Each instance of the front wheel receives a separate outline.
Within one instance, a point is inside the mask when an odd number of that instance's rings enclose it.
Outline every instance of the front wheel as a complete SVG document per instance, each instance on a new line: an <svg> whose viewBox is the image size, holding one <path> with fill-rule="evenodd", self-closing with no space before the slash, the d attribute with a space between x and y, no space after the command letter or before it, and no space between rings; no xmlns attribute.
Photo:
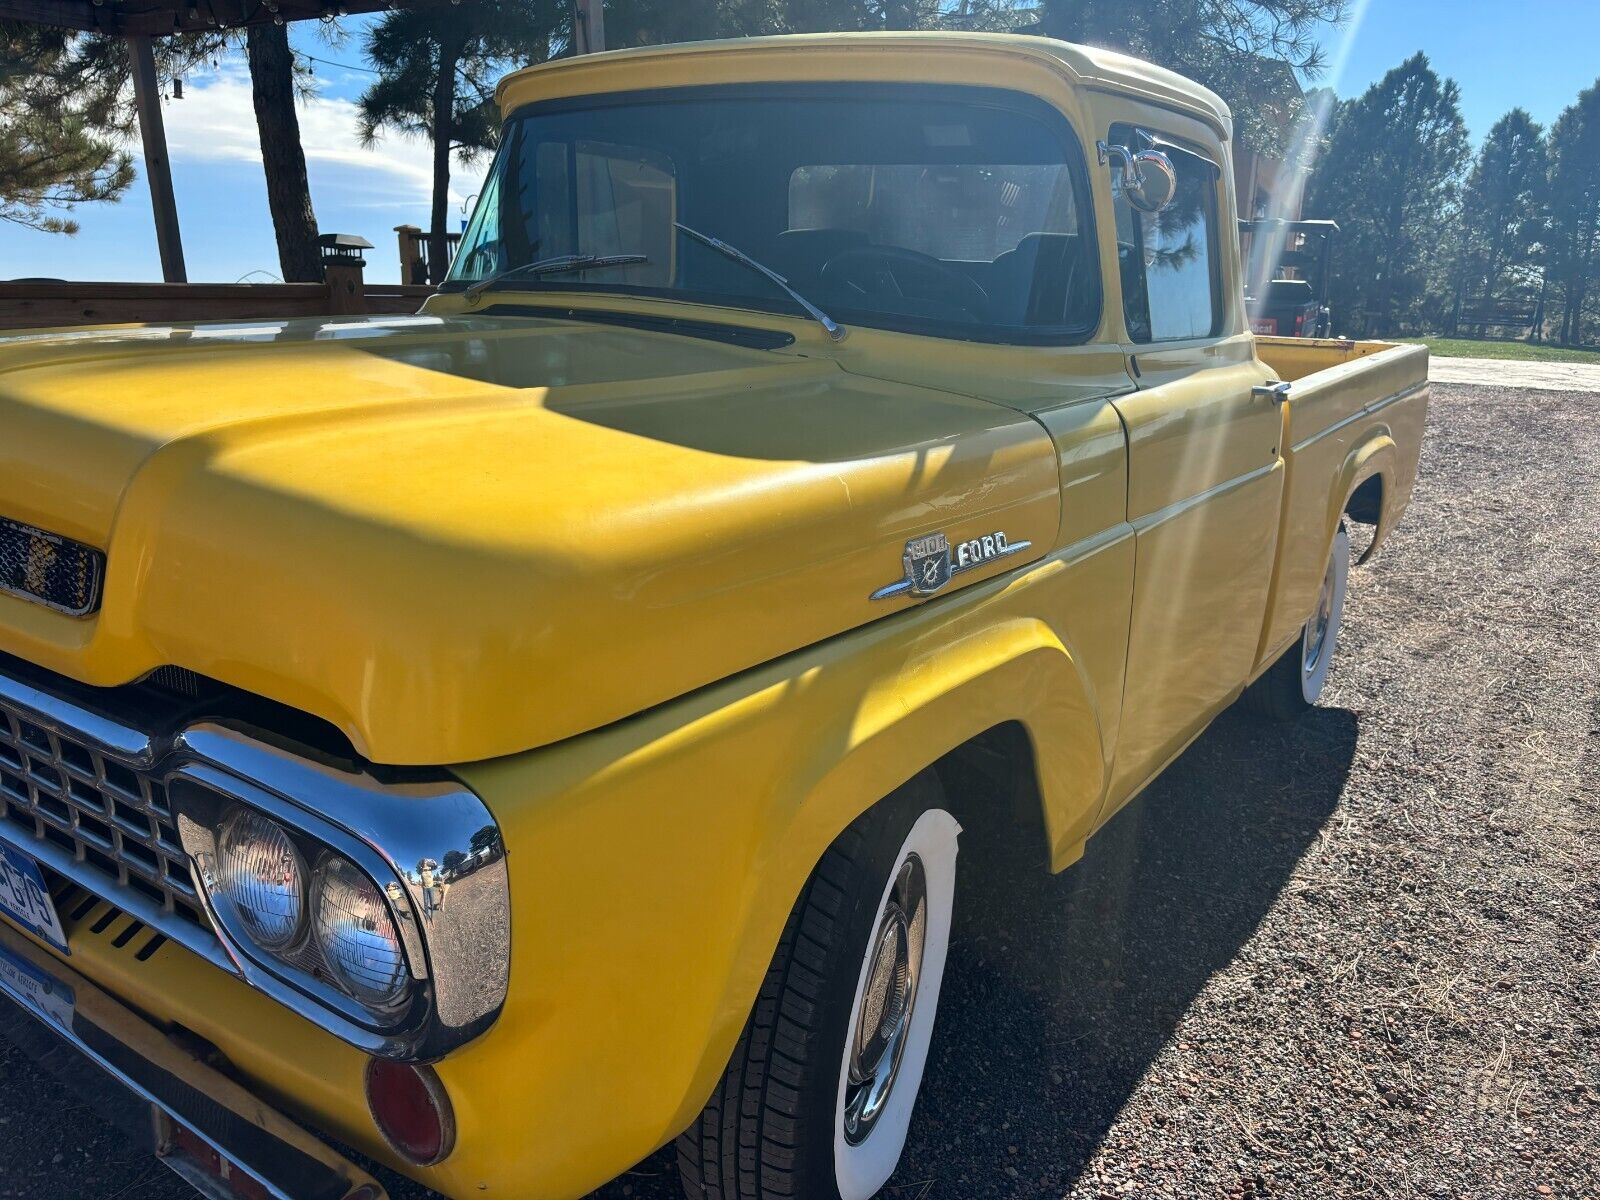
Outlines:
<svg viewBox="0 0 1600 1200"><path fill-rule="evenodd" d="M951 922L959 825L946 809L936 776L927 771L861 816L828 848L792 911L752 1012L719 1087L696 1122L678 1141L679 1172L690 1200L754 1200L769 1197L869 1200L888 1181L901 1155L931 1041Z"/></svg>
<svg viewBox="0 0 1600 1200"><path fill-rule="evenodd" d="M1326 686L1341 625L1351 556L1350 538L1343 521L1338 527L1314 612L1303 628L1301 637L1245 693L1248 705L1261 715L1276 719L1292 719L1316 704Z"/></svg>

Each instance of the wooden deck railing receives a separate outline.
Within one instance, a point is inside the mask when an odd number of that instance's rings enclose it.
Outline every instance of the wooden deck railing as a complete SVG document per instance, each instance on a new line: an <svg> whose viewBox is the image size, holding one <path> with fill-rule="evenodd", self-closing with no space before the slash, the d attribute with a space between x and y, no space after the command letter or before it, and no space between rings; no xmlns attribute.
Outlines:
<svg viewBox="0 0 1600 1200"><path fill-rule="evenodd" d="M261 318L415 313L432 289L424 286L366 284L343 267L344 279L330 269L330 279L321 283L281 284L186 284L94 282L0 282L0 330L95 324L204 321Z"/></svg>
<svg viewBox="0 0 1600 1200"><path fill-rule="evenodd" d="M394 228L397 236L401 278L405 284L425 284L429 278L432 266L429 233L414 225L401 225ZM447 270L462 239L462 232L446 232L447 260L440 268L441 275Z"/></svg>

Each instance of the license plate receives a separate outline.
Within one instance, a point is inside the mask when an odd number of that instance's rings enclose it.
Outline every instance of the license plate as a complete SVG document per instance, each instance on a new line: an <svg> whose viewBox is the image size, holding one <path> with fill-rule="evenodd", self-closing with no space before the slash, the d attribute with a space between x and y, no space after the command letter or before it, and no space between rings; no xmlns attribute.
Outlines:
<svg viewBox="0 0 1600 1200"><path fill-rule="evenodd" d="M0 845L0 909L29 931L63 951L68 952L66 937L39 867L31 858L9 846Z"/></svg>
<svg viewBox="0 0 1600 1200"><path fill-rule="evenodd" d="M72 1029L75 997L71 988L3 948L0 948L0 987L48 1022L56 1024L68 1031Z"/></svg>

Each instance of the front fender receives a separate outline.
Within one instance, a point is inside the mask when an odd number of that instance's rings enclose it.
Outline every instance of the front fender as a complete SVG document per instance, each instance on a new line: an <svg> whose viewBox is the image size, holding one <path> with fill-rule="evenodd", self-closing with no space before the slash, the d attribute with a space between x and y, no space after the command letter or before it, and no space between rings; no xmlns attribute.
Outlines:
<svg viewBox="0 0 1600 1200"><path fill-rule="evenodd" d="M462 1134L450 1166L492 1179L502 1194L579 1195L619 1172L682 1130L703 1105L739 1036L795 898L828 844L860 813L951 749L998 724L1017 720L1033 735L1047 831L1058 863L1072 858L1099 814L1106 775L1101 713L1082 662L1063 636L1036 615L1075 573L1131 571L1131 544L1115 543L1073 566L1056 557L1015 575L907 611L598 732L529 754L458 768L502 824L511 872L513 962L508 1000L495 1028L437 1068L457 1105Z"/></svg>

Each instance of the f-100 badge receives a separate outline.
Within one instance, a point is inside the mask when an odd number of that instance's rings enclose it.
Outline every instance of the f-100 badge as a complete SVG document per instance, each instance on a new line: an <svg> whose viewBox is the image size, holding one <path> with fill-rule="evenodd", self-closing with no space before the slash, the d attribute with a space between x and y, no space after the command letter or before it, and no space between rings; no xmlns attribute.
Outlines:
<svg viewBox="0 0 1600 1200"><path fill-rule="evenodd" d="M1026 550L1032 545L1030 541L1012 541L999 531L960 542L953 549L943 531L908 540L903 555L903 578L872 593L870 599L878 600L906 594L921 597L930 596L945 587L953 576L995 560Z"/></svg>

